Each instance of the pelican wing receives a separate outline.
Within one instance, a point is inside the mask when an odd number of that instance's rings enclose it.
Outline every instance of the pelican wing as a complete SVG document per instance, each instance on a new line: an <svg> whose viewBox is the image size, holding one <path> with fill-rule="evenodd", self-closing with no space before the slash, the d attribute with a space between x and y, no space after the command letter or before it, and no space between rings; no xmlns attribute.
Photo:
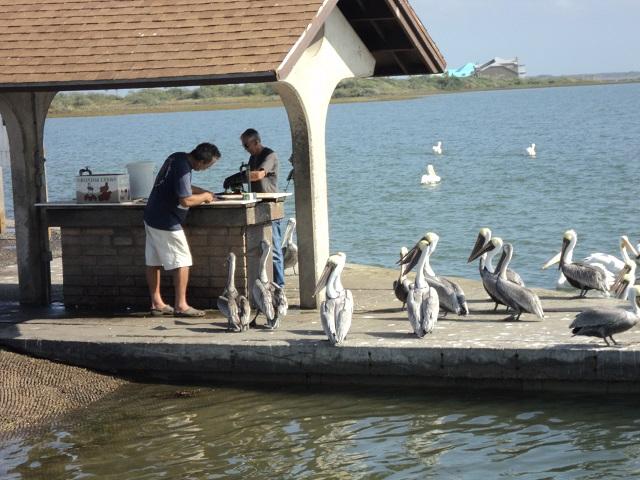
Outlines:
<svg viewBox="0 0 640 480"><path fill-rule="evenodd" d="M240 325L242 330L248 330L250 321L251 313L251 308L250 303L246 297L242 295L240 295L237 300L238 300L238 305Z"/></svg>
<svg viewBox="0 0 640 480"><path fill-rule="evenodd" d="M603 266L606 269L614 274L624 267L624 262L620 259L613 255L597 252L595 252L586 257L582 261L582 263L590 265L598 264Z"/></svg>
<svg viewBox="0 0 640 480"><path fill-rule="evenodd" d="M508 280L519 285L525 288L525 284L521 277L518 273L513 270L509 269L508 268L506 274Z"/></svg>
<svg viewBox="0 0 640 480"><path fill-rule="evenodd" d="M283 248L284 267L287 268L294 267L298 262L298 248L294 243L290 243Z"/></svg>
<svg viewBox="0 0 640 480"><path fill-rule="evenodd" d="M411 285L407 300L407 312L409 321L414 332L420 339L423 335L421 325L421 320L422 314L421 310L422 306L423 294L426 290L428 292L429 287L417 289L415 285Z"/></svg>
<svg viewBox="0 0 640 480"><path fill-rule="evenodd" d="M281 320L287 315L288 309L288 300L286 296L283 288L272 282L271 286L273 303L274 313L274 317L273 322L268 325L274 329L278 327Z"/></svg>
<svg viewBox="0 0 640 480"><path fill-rule="evenodd" d="M436 290L439 300L439 304L440 308L448 312L459 314L461 313L462 309L457 293L454 288L453 283L442 277L434 277L430 276L425 278L429 285Z"/></svg>
<svg viewBox="0 0 640 480"><path fill-rule="evenodd" d="M409 286L412 282L406 278L402 280L394 280L393 285L395 295L398 300L404 304L407 300L407 296L409 291Z"/></svg>
<svg viewBox="0 0 640 480"><path fill-rule="evenodd" d="M270 324L273 321L275 314L273 304L273 300L271 291L269 287L263 283L260 279L256 279L254 284L253 293L253 300L257 309L264 314Z"/></svg>
<svg viewBox="0 0 640 480"><path fill-rule="evenodd" d="M335 325L335 343L340 344L345 340L351 325L354 304L352 294L350 290L345 290L338 300L339 300Z"/></svg>
<svg viewBox="0 0 640 480"><path fill-rule="evenodd" d="M485 290L491 299L496 303L502 305L506 305L505 301L500 295L497 290L497 275L493 274L486 269L483 270L485 271L481 271L481 277L483 286Z"/></svg>
<svg viewBox="0 0 640 480"><path fill-rule="evenodd" d="M219 311L227 318L229 318L230 314L228 299L228 298L222 295L220 295L217 300L217 306Z"/></svg>
<svg viewBox="0 0 640 480"><path fill-rule="evenodd" d="M500 295L504 298L508 305L517 311L521 311L534 314L540 319L544 319L544 313L541 302L537 295L532 291L515 283L498 278L496 286Z"/></svg>
<svg viewBox="0 0 640 480"><path fill-rule="evenodd" d="M450 285L451 289L455 292L456 300L458 304L460 309L460 313L463 315L468 315L469 311L464 292L460 285L444 277L439 277L442 283Z"/></svg>
<svg viewBox="0 0 640 480"><path fill-rule="evenodd" d="M323 327L324 332L330 342L335 343L336 333L335 319L336 313L336 299L327 299L321 303L320 311L321 323Z"/></svg>
<svg viewBox="0 0 640 480"><path fill-rule="evenodd" d="M606 292L610 286L607 281L607 277L602 269L589 265L578 262L568 264L564 264L561 268L563 273L569 282L577 288L585 289L594 289Z"/></svg>
<svg viewBox="0 0 640 480"><path fill-rule="evenodd" d="M431 333L437 322L437 318L440 306L439 305L439 297L437 291L433 288L429 288L428 298L422 302L422 329L426 334Z"/></svg>
<svg viewBox="0 0 640 480"><path fill-rule="evenodd" d="M600 307L598 308L590 308L578 313L569 327L571 329L588 327L592 328L605 327L612 327L618 325L623 325L629 323L629 312L621 309L609 307Z"/></svg>

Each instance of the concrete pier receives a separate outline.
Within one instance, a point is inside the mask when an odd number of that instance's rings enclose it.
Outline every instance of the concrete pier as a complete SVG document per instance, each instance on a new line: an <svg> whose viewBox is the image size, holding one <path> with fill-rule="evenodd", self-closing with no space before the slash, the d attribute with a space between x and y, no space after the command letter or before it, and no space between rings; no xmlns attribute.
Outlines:
<svg viewBox="0 0 640 480"><path fill-rule="evenodd" d="M440 319L433 333L420 340L413 336L406 316L390 288L397 274L393 270L349 264L343 273L343 283L352 290L356 306L351 331L344 346L332 347L323 335L318 312L298 309L298 292L292 288L287 291L292 306L279 331L257 328L241 334L227 332L225 319L216 311L209 311L205 318L193 319L148 316L148 312L83 312L66 310L60 305L48 309L22 308L15 302L2 301L0 312L0 344L20 352L65 363L137 378L184 382L242 381L361 384L409 386L445 386L543 390L640 391L640 330L634 329L616 337L621 346L607 347L601 339L571 336L568 326L577 312L589 306L604 305L625 305L625 302L592 296L577 300L574 293L538 290L547 316L542 322L525 313L519 322L505 321L505 312L495 313L479 281L460 279L467 296L471 313L466 317L451 315ZM1 293L6 291L12 279L11 272L0 272ZM60 266L54 262L52 268L54 282L60 278Z"/></svg>

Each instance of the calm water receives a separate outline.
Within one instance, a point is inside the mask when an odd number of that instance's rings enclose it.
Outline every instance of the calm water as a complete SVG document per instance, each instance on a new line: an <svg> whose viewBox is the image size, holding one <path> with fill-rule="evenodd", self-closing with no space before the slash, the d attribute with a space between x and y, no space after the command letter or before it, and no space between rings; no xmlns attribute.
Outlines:
<svg viewBox="0 0 640 480"><path fill-rule="evenodd" d="M411 246L427 229L437 232L442 239L431 263L438 273L474 277L477 269L465 263L479 228L486 225L515 246L514 266L528 283L538 286L553 286L556 272L539 270L543 262L560 248L562 232L571 227L579 232L578 257L596 251L616 253L619 235L626 234L635 242L640 239L637 211L640 170L640 84L486 92L434 96L406 101L335 105L330 107L327 129L327 148L331 249L344 251L350 261L392 267L401 245ZM258 109L105 117L48 119L45 133L49 194L52 201L72 198L75 174L87 165L100 172L123 172L128 161L151 160L161 164L167 154L206 140L218 143L224 159L210 171L195 175L195 183L220 192L223 178L236 170L246 156L237 137L249 125L263 132L264 142L279 152L281 159L281 186L284 190L291 145L288 121L283 108ZM443 182L436 186L422 186L419 181L428 163L433 163ZM538 158L530 160L525 154L526 145L537 143ZM430 147L442 139L445 153L436 157ZM294 214L291 200L288 214Z"/></svg>
<svg viewBox="0 0 640 480"><path fill-rule="evenodd" d="M566 394L545 396L427 392L331 392L301 389L261 391L231 388L186 388L193 396L176 398L177 386L135 386L83 411L82 420L62 422L37 435L0 442L0 478L128 478L510 478L631 478L640 476L640 418L637 399L622 396L590 398ZM580 235L578 255L594 251L615 252L620 234L628 234L634 242L640 238L637 219L640 169L640 85L627 85L455 94L405 101L331 106L328 121L328 161L331 249L345 251L350 261L392 267L400 246L413 244L426 229L440 233L441 241L432 263L438 272L475 278L476 268L464 263L480 226L488 226L516 247L515 266L531 285L552 286L556 273L539 271L541 263L559 248L563 230L574 227ZM223 151L223 161L210 171L194 175L197 184L219 191L223 177L234 171L245 158L237 136L250 125L263 132L264 141L281 153L281 178L286 178L291 147L287 118L282 108L48 120L46 134L50 199L65 200L72 196L76 171L87 165L101 172L123 171L127 162L150 159L160 164L167 154L210 139ZM418 183L427 164L432 162L443 179L439 186L425 188ZM523 154L530 142L537 143L538 157L532 160ZM441 139L446 153L436 158L430 146Z"/></svg>
<svg viewBox="0 0 640 480"><path fill-rule="evenodd" d="M161 386L128 387L117 396L85 410L80 420L63 422L37 436L0 444L0 478L78 479L83 478L118 479L312 478L322 479L409 478L628 479L640 476L640 416L636 402L622 398L588 398L561 394L550 396L431 392L420 393L367 391L334 393L300 388L275 391L228 388L192 388ZM189 397L177 397L177 391L193 394Z"/></svg>

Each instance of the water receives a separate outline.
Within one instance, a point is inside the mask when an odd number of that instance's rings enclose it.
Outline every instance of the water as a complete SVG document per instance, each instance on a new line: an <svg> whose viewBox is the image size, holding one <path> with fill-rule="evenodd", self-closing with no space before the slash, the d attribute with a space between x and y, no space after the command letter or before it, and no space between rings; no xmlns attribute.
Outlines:
<svg viewBox="0 0 640 480"><path fill-rule="evenodd" d="M332 392L298 387L275 391L229 388L150 386L130 386L114 397L83 411L80 419L63 421L40 434L0 444L0 477L4 479L32 478L61 479L99 478L104 479L224 479L267 478L290 479L448 478L589 479L636 478L640 473L640 418L636 401L619 397L602 399L563 394L553 396L433 392L361 391Z"/></svg>
<svg viewBox="0 0 640 480"><path fill-rule="evenodd" d="M64 420L37 434L0 441L0 478L78 479L83 478L453 478L592 479L640 477L640 416L635 398L622 395L591 398L565 394L548 395L419 391L326 391L295 388L266 390L135 385L81 412L81 418ZM640 84L455 94L405 101L331 106L328 118L327 140L331 249L345 251L350 261L392 267L401 245L412 245L426 229L439 233L442 239L432 261L436 271L475 278L477 269L464 263L480 226L487 226L516 246L515 266L530 285L553 286L555 272L540 272L540 265L559 248L563 230L574 227L579 233L578 255L594 251L616 252L619 234L627 234L636 242L640 236L637 215L640 139ZM48 120L45 135L50 199L63 201L72 197L74 175L86 164L101 172L122 171L130 161L151 160L160 164L167 154L207 140L216 142L223 152L223 161L208 172L194 175L195 183L219 191L223 179L246 158L237 136L249 125L263 132L265 143L280 152L282 189L291 147L288 123L283 108ZM423 187L418 183L427 163L433 163L443 180L437 187ZM532 142L537 143L538 157L530 160L523 151ZM436 158L430 146L442 139L445 153ZM189 391L194 396L176 397L177 390Z"/></svg>
<svg viewBox="0 0 640 480"><path fill-rule="evenodd" d="M640 139L640 84L619 85L482 92L433 96L414 100L333 105L328 114L327 147L331 251L344 251L351 262L393 267L401 245L412 246L427 229L439 233L441 240L431 262L438 273L476 278L476 267L465 263L479 228L485 225L515 246L514 268L533 286L553 286L556 272L539 270L542 263L560 249L562 232L571 227L579 233L578 257L597 251L617 253L619 236L626 233L635 243L640 237L637 215ZM236 170L246 157L237 137L249 125L263 132L264 142L281 154L281 186L284 190L291 145L288 121L283 107L226 111L195 112L84 118L56 118L47 120L45 134L49 195L51 200L67 200L73 197L74 177L86 164L101 172L124 172L127 162L149 160L160 165L169 152L186 149L205 139L217 143L224 159L209 171L194 175L194 183L220 192L223 178ZM443 182L436 186L422 186L419 182L428 162L434 165ZM528 159L524 150L532 142L537 144L538 158ZM445 154L436 157L430 146L442 139ZM287 202L288 215L293 215L293 201ZM9 174L5 174L6 191L10 191Z"/></svg>

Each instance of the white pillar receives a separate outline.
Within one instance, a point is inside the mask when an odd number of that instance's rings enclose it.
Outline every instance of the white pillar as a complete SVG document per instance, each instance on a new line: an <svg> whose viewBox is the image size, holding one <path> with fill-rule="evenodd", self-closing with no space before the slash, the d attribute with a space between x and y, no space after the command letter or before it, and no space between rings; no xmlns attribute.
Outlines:
<svg viewBox="0 0 640 480"><path fill-rule="evenodd" d="M292 136L293 153L295 173L295 197L299 259L300 304L302 308L316 308L319 300L312 296L329 253L329 235L325 145L325 132L327 111L332 94L339 81L346 78L372 76L376 61L339 10L335 8L314 40L291 69L275 86L282 99L288 114Z"/></svg>
<svg viewBox="0 0 640 480"><path fill-rule="evenodd" d="M28 304L48 304L50 300L50 255L48 229L44 216L40 209L36 209L34 203L46 202L47 198L43 140L44 125L47 112L56 92L26 92L24 93L0 93L0 113L5 120L10 149L16 241L20 290L20 302Z"/></svg>

